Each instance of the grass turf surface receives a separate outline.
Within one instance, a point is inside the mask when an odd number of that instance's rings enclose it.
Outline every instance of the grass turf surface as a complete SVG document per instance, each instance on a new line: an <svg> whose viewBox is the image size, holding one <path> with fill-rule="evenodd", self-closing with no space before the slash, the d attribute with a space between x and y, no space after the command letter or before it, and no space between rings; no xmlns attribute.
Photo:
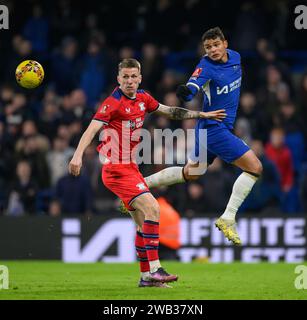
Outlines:
<svg viewBox="0 0 307 320"><path fill-rule="evenodd" d="M286 264L282 263L272 264L265 263L255 264L234 263L230 264L216 264L194 263L186 264L175 262L164 262L163 265L168 271L179 275L179 281L173 284L173 289L149 288L137 288L139 277L139 269L137 264L106 264L102 263L86 264L66 264L61 262L25 261L0 261L0 265L6 265L9 269L9 290L0 290L0 300L21 299L40 299L44 300L55 299L62 299L137 300L201 300L222 299L250 300L273 299L283 300L294 299L307 300L307 290L297 290L294 286L294 279L298 275L294 273L295 264Z"/></svg>

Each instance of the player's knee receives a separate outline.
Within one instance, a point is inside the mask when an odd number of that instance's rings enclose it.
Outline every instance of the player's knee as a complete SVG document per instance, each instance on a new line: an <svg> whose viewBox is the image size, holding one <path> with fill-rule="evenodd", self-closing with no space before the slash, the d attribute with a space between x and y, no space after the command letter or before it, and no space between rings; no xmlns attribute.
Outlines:
<svg viewBox="0 0 307 320"><path fill-rule="evenodd" d="M186 166L184 169L184 176L185 180L190 181L194 181L200 178L201 174L202 175L200 171L202 169L199 167L194 167ZM198 171L200 172L197 172Z"/></svg>
<svg viewBox="0 0 307 320"><path fill-rule="evenodd" d="M156 200L149 203L151 204L147 206L146 211L147 212L144 212L146 220L159 221L160 215L160 208L158 202Z"/></svg>
<svg viewBox="0 0 307 320"><path fill-rule="evenodd" d="M263 168L262 164L259 159L257 159L251 163L249 167L249 169L245 170L250 173L251 173L256 176L260 176L262 174Z"/></svg>
<svg viewBox="0 0 307 320"><path fill-rule="evenodd" d="M185 175L186 180L191 181L195 181L195 180L199 179L200 175Z"/></svg>
<svg viewBox="0 0 307 320"><path fill-rule="evenodd" d="M260 176L261 175L263 171L263 167L261 162L258 158L254 166L254 172L258 175Z"/></svg>
<svg viewBox="0 0 307 320"><path fill-rule="evenodd" d="M151 210L152 214L156 219L157 220L159 220L160 216L160 207L157 201L154 201L152 204Z"/></svg>

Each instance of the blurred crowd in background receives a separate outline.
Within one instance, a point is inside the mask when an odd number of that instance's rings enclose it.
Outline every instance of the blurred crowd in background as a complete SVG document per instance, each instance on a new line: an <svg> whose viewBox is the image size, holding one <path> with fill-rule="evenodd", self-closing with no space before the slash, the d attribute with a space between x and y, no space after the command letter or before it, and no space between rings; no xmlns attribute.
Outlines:
<svg viewBox="0 0 307 320"><path fill-rule="evenodd" d="M96 149L98 136L84 154L82 174L78 178L68 175L67 167L80 138L100 103L112 92L116 85L117 66L122 58L135 57L141 62L143 79L141 87L149 92L161 103L173 106L184 106L198 111L202 105L201 94L185 106L177 98L175 92L178 85L186 82L203 53L200 40L203 33L211 27L221 26L229 42L229 47L241 53L243 72L240 103L234 132L251 147L263 163L264 173L239 211L246 213L307 213L307 53L303 39L307 31L295 31L293 24L294 1L240 1L234 2L189 0L125 1L89 1L82 3L66 0L51 1L4 1L10 12L10 30L0 30L0 214L16 216L24 215L99 214L116 210L118 199L104 187L101 181L101 166ZM154 196L163 196L183 216L210 213L222 213L228 201L234 181L239 173L237 169L216 159L202 178L195 182L153 190ZM15 69L20 62L27 59L38 60L45 68L45 80L39 88L28 91L17 86L15 79ZM155 128L192 129L196 121L172 121L152 114L146 118L145 127L151 131ZM166 165L140 165L143 176L162 170ZM179 142L173 148L181 148Z"/></svg>

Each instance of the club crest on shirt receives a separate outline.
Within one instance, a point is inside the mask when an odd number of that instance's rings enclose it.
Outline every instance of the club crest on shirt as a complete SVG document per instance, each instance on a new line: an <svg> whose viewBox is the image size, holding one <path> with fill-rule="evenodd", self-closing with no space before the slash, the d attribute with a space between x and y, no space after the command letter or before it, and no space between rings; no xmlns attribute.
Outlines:
<svg viewBox="0 0 307 320"><path fill-rule="evenodd" d="M146 188L145 184L143 183L139 183L135 186L139 188L139 190L145 190Z"/></svg>
<svg viewBox="0 0 307 320"><path fill-rule="evenodd" d="M140 111L145 111L145 106L144 102L141 102L139 103Z"/></svg>

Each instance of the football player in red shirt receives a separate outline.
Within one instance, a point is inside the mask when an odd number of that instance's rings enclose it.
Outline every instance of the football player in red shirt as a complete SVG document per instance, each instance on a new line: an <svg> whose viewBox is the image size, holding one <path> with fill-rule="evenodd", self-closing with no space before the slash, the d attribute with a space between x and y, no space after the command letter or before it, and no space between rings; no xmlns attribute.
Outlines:
<svg viewBox="0 0 307 320"><path fill-rule="evenodd" d="M107 99L101 104L88 127L82 136L69 166L69 171L72 175L79 176L82 165L82 158L84 151L89 145L97 133L103 128L103 134L107 133L107 138L99 145L98 150L105 158L102 173L103 184L119 197L130 212L137 226L135 244L138 257L140 262L141 276L139 287L168 287L167 282L177 281L178 276L166 272L161 266L158 253L159 239L159 206L156 200L150 192L146 183L136 164L132 150L139 143L138 139L132 138L134 130L142 127L144 119L146 113L154 112L176 120L199 118L215 119L221 121L226 117L225 110L219 110L208 112L191 111L183 108L165 106L156 101L150 94L138 89L142 79L140 63L134 59L124 59L119 65L117 80L119 85Z"/></svg>

